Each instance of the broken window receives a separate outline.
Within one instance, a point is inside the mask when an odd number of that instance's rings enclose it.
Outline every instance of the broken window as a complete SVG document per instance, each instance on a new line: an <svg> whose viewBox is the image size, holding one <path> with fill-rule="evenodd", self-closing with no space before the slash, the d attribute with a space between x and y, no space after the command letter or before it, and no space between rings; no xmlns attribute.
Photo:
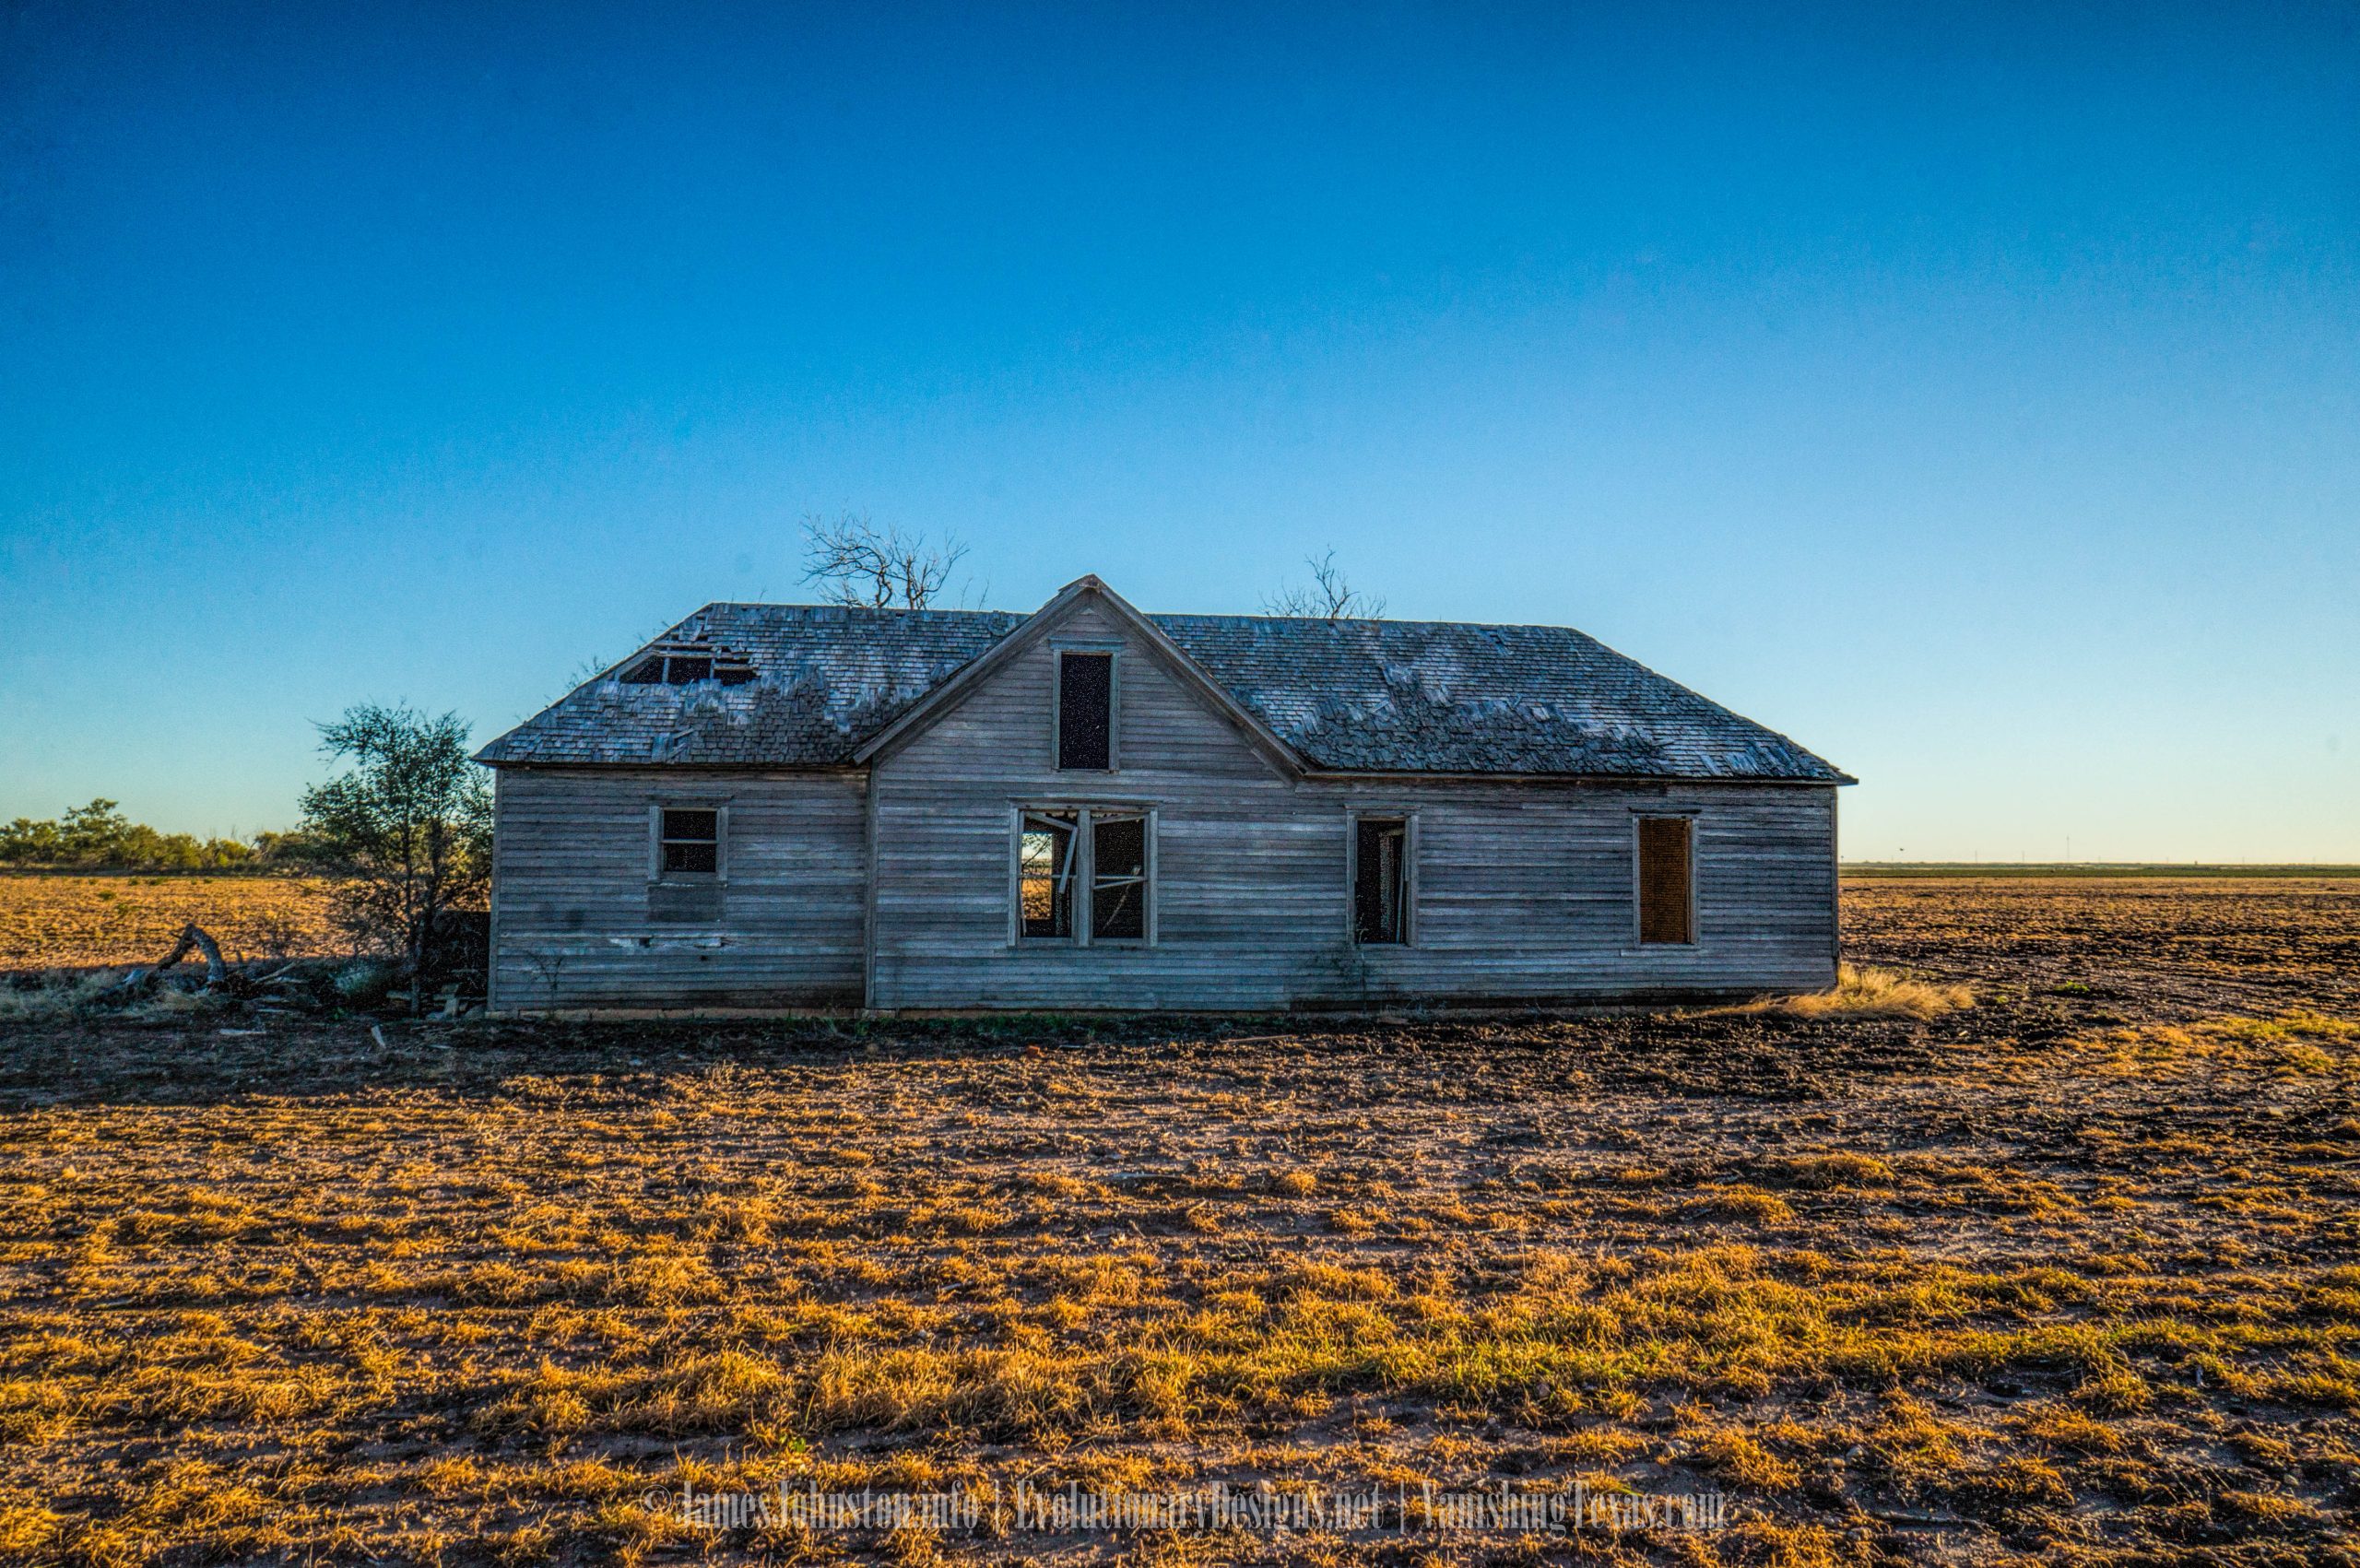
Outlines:
<svg viewBox="0 0 2360 1568"><path fill-rule="evenodd" d="M1025 808L1019 815L1015 932L1021 939L1065 940L1084 946L1099 942L1144 942L1152 933L1153 814L1136 808Z"/></svg>
<svg viewBox="0 0 2360 1568"><path fill-rule="evenodd" d="M1408 825L1405 819L1363 817L1355 819L1353 895L1353 926L1355 940L1363 945L1399 944L1407 941L1407 871Z"/></svg>
<svg viewBox="0 0 2360 1568"><path fill-rule="evenodd" d="M1639 941L1644 945L1682 945L1693 942L1692 820L1684 817L1649 817L1637 819L1637 879Z"/></svg>
<svg viewBox="0 0 2360 1568"><path fill-rule="evenodd" d="M1146 932L1146 901L1148 890L1148 834L1145 816L1092 815L1092 937L1095 940L1145 939Z"/></svg>
<svg viewBox="0 0 2360 1568"><path fill-rule="evenodd" d="M711 875L718 873L720 812L712 808L663 808L660 813L660 867L665 875Z"/></svg>
<svg viewBox="0 0 2360 1568"><path fill-rule="evenodd" d="M660 646L623 670L617 678L621 683L682 685L714 679L724 685L740 685L754 681L757 673L749 661L728 651L703 644L683 646Z"/></svg>
<svg viewBox="0 0 2360 1568"><path fill-rule="evenodd" d="M1021 936L1030 938L1071 938L1075 936L1072 886L1079 818L1075 812L1024 812L1020 847L1020 899Z"/></svg>
<svg viewBox="0 0 2360 1568"><path fill-rule="evenodd" d="M1057 767L1062 770L1109 770L1112 766L1112 737L1113 654L1063 652L1057 655Z"/></svg>

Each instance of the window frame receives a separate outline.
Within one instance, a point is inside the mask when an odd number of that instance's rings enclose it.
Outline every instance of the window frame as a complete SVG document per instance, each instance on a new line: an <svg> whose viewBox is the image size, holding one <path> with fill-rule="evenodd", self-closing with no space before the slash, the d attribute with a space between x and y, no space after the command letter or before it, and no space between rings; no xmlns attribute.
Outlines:
<svg viewBox="0 0 2360 1568"><path fill-rule="evenodd" d="M603 679L612 679L623 685L673 687L711 684L729 687L751 683L759 674L744 656L721 646L696 644L666 646L659 644L644 650L613 668ZM702 665L705 673L692 678L675 677L675 665ZM654 675L642 674L653 666Z"/></svg>
<svg viewBox="0 0 2360 1568"><path fill-rule="evenodd" d="M1653 807L1632 808L1630 836L1631 914L1629 952L1640 954L1693 951L1702 947L1702 911L1699 898L1698 843L1701 808ZM1644 883L1642 823L1648 820L1677 820L1686 827L1687 917L1685 941L1648 941L1645 937Z"/></svg>
<svg viewBox="0 0 2360 1568"><path fill-rule="evenodd" d="M1014 810L1014 834L1011 844L1010 941L1015 945L1076 945L1085 925L1084 905L1088 893L1084 843L1088 819L1086 814L1072 807L1019 804ZM1023 901L1024 877L1023 843L1031 819L1070 814L1074 817L1065 874L1072 908L1070 935L1032 936L1025 933Z"/></svg>
<svg viewBox="0 0 2360 1568"><path fill-rule="evenodd" d="M1057 772L1113 774L1120 772L1122 660L1125 648L1120 643L1056 640L1051 643L1052 666L1049 737L1051 770ZM1068 654L1108 658L1107 762L1103 770L1065 766L1062 749L1063 662Z"/></svg>
<svg viewBox="0 0 2360 1568"><path fill-rule="evenodd" d="M1113 801L1083 802L1029 799L1012 802L1009 817L1007 946L1018 949L1150 949L1160 943L1160 811L1151 804ZM1073 935L1067 937L1032 937L1024 934L1022 902L1022 843L1026 817L1049 813L1074 813L1076 819L1071 880L1074 899ZM1141 819L1145 828L1142 936L1132 937L1103 937L1094 933L1096 878L1094 821L1101 817Z"/></svg>
<svg viewBox="0 0 2360 1568"><path fill-rule="evenodd" d="M727 799L671 797L650 800L648 817L648 879L651 883L727 884L729 869L729 803ZM667 871L665 867L664 813L667 810L709 810L714 812L715 867L714 872Z"/></svg>
<svg viewBox="0 0 2360 1568"><path fill-rule="evenodd" d="M1345 943L1355 951L1407 949L1417 946L1421 922L1418 918L1420 843L1419 811L1408 808L1349 808L1345 813L1344 897L1343 925ZM1400 936L1398 941L1368 943L1360 941L1357 912L1360 825L1363 819L1401 823L1403 830Z"/></svg>

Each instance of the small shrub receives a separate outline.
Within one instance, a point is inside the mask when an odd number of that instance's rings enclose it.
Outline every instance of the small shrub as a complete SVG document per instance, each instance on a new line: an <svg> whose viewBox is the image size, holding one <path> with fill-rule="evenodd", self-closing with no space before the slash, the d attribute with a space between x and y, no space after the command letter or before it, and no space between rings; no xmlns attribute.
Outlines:
<svg viewBox="0 0 2360 1568"><path fill-rule="evenodd" d="M333 988L340 1000L353 1007L371 1008L383 1003L391 991L395 977L393 966L378 961L363 959L351 961L337 969L332 979Z"/></svg>
<svg viewBox="0 0 2360 1568"><path fill-rule="evenodd" d="M1904 1018L1925 1020L1973 1005L1973 995L1967 986L1918 981L1894 971L1845 965L1839 966L1837 984L1828 991L1752 1004L1746 1009L1801 1018Z"/></svg>

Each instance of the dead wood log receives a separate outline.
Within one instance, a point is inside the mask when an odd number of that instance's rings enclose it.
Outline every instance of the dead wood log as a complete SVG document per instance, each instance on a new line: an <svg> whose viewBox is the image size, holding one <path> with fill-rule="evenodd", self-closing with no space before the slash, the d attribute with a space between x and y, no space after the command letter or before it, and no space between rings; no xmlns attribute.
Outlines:
<svg viewBox="0 0 2360 1568"><path fill-rule="evenodd" d="M171 952L155 966L135 971L102 995L111 997L138 991L173 967L193 950L199 952L206 961L205 990L219 989L228 980L228 969L215 938L193 922L184 925Z"/></svg>
<svg viewBox="0 0 2360 1568"><path fill-rule="evenodd" d="M206 988L210 989L219 986L227 978L227 968L216 940L200 926L192 922L184 925L172 949L157 967L158 973L172 968L194 949L201 953L206 961Z"/></svg>

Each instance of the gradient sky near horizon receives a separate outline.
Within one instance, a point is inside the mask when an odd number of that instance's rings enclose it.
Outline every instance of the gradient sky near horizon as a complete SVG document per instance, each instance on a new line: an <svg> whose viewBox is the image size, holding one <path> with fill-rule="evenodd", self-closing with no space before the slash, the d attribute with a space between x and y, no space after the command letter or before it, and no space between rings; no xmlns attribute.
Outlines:
<svg viewBox="0 0 2360 1568"><path fill-rule="evenodd" d="M322 765L311 724L365 698L461 711L486 739L560 693L569 676L713 599L801 599L797 519L847 509L968 542L971 600L1021 610L1092 571L1146 609L1245 612L1325 548L1398 618L1573 624L1847 767L1842 846L1848 858L2360 860L2360 12L2348 6L126 6L28 0L0 20L0 816L49 816L98 794L165 829L283 826Z"/></svg>

